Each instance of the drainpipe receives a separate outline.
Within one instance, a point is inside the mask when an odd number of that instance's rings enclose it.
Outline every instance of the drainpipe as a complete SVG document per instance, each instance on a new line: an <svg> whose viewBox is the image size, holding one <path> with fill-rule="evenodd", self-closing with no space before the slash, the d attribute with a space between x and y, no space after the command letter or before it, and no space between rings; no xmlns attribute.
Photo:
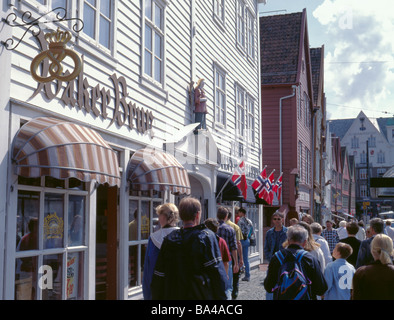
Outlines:
<svg viewBox="0 0 394 320"><path fill-rule="evenodd" d="M279 144L280 164L280 172L283 172L282 165L282 102L284 99L288 99L294 97L296 93L296 89L297 87L298 86L294 85L292 86L293 92L291 95L285 96L280 98L279 103ZM283 197L281 197L280 202L280 207L283 203Z"/></svg>

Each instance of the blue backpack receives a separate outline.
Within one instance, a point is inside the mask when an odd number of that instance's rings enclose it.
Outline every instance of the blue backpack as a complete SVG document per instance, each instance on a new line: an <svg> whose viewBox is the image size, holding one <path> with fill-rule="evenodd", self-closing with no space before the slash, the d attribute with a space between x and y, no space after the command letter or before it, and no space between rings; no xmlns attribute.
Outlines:
<svg viewBox="0 0 394 320"><path fill-rule="evenodd" d="M274 300L308 300L310 299L308 290L311 283L311 281L304 275L301 264L302 257L308 252L304 250L299 250L295 257L290 251L286 251L289 253L285 257L281 251L276 252L275 255L280 263L281 264L280 269L278 281L277 285L273 289L274 296Z"/></svg>

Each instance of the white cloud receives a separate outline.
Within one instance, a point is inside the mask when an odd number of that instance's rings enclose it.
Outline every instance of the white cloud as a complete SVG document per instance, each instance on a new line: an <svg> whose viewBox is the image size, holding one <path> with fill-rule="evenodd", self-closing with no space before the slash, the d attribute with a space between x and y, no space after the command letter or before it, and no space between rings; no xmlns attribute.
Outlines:
<svg viewBox="0 0 394 320"><path fill-rule="evenodd" d="M351 106L351 108L339 109L341 112L334 112L342 118L349 113L349 117L354 117L358 112L355 108L364 108L368 110L393 110L391 101L394 101L390 88L394 86L394 39L392 35L394 30L394 14L392 0L381 0L373 2L369 0L324 0L313 12L313 16L323 27L326 33L325 54L325 88L327 95L327 104ZM373 116L387 116L377 112Z"/></svg>

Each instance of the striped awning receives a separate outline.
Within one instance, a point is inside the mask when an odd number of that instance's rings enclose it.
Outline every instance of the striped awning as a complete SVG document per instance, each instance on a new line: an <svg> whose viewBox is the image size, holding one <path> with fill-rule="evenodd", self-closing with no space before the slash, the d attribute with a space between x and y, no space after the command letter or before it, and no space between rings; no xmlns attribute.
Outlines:
<svg viewBox="0 0 394 320"><path fill-rule="evenodd" d="M12 149L12 159L16 165L16 174L25 177L34 178L32 177L50 176L59 179L64 179L72 177L84 181L90 181L94 179L101 184L106 183L120 186L120 173L116 153L103 139L97 132L89 128L70 122L48 117L41 117L32 120L23 125L17 133L14 139Z"/></svg>
<svg viewBox="0 0 394 320"><path fill-rule="evenodd" d="M141 191L153 190L160 191L168 190L175 194L190 194L191 190L189 178L186 170L178 161L174 156L152 148L146 148L136 151L130 159L127 170L127 178L130 182L132 190Z"/></svg>

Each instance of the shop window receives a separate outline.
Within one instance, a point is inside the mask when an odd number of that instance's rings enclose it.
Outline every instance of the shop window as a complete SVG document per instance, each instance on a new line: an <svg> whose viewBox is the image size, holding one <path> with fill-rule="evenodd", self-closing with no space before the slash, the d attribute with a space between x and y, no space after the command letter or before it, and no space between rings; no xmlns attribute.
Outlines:
<svg viewBox="0 0 394 320"><path fill-rule="evenodd" d="M256 236L256 240L258 239L260 230L259 229L259 207L258 205L248 204L246 210L247 208L247 213L246 217L252 221L255 235ZM249 255L259 252L262 248L260 248L260 241L256 241L256 246L252 247L250 245L249 250Z"/></svg>
<svg viewBox="0 0 394 320"><path fill-rule="evenodd" d="M158 206L163 203L163 194L160 192L152 191L138 192L132 191L129 193L133 195L129 199L129 248L128 271L128 278L129 288L138 287L142 285L142 280L145 256L146 251L150 234L159 229L158 217L155 212ZM138 197L134 196L138 193Z"/></svg>
<svg viewBox="0 0 394 320"><path fill-rule="evenodd" d="M88 194L84 183L75 181L77 179L60 180L42 177L37 179L31 179L19 178L18 193L18 202L16 224L16 249L15 272L15 300L67 300L84 298L84 261L87 250L85 239L87 204L86 198Z"/></svg>

